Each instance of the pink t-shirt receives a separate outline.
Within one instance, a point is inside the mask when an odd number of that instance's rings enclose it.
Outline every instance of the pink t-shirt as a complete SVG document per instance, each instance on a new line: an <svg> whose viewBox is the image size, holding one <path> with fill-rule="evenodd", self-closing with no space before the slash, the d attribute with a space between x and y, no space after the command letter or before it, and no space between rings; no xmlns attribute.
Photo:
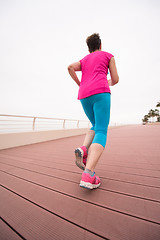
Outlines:
<svg viewBox="0 0 160 240"><path fill-rule="evenodd" d="M107 92L111 93L108 83L107 78L108 68L109 62L113 55L107 52L101 51L96 51L92 53L91 53L86 56L81 60L80 59L81 66L82 76L78 94L78 99L82 99L90 96L96 94Z"/></svg>

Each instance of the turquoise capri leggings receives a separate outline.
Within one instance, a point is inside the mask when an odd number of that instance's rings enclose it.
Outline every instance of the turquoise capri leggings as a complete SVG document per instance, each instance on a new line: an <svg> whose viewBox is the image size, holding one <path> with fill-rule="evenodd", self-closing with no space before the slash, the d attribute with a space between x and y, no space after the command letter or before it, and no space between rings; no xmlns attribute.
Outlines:
<svg viewBox="0 0 160 240"><path fill-rule="evenodd" d="M110 98L111 94L109 93L99 93L101 94L96 94L80 100L81 103L83 107L84 111L86 115L90 121L92 125L92 128L89 130L93 130L95 131L95 135L92 143L96 143L100 144L105 148L107 137L107 133L110 117Z"/></svg>

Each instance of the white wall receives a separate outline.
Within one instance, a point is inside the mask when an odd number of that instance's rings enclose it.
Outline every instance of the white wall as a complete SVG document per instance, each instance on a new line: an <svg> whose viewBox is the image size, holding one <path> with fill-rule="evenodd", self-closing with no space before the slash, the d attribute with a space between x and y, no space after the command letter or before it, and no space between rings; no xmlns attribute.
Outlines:
<svg viewBox="0 0 160 240"><path fill-rule="evenodd" d="M10 133L0 134L0 149L5 149L20 146L37 143L39 142L43 142L56 139L73 136L85 134L88 130L87 128L81 128L79 129L70 129L62 130L44 131L27 132L15 133Z"/></svg>

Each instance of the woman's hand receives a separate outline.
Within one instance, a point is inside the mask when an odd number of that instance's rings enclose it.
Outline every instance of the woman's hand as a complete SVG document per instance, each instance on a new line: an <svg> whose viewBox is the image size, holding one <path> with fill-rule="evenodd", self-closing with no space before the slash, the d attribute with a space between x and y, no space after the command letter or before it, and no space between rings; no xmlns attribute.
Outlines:
<svg viewBox="0 0 160 240"><path fill-rule="evenodd" d="M110 79L108 79L108 82L109 86L113 86L112 80Z"/></svg>

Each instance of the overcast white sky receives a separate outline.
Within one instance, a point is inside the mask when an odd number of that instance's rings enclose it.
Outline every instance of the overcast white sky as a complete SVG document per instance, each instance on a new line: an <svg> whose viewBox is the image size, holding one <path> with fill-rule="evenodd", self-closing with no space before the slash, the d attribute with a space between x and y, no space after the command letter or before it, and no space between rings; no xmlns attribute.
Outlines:
<svg viewBox="0 0 160 240"><path fill-rule="evenodd" d="M112 95L111 118L111 123L141 123L141 119L151 108L155 108L156 104L160 99L160 76L159 72L160 66L160 0L154 0L83 0L79 1L73 0L0 0L0 114L13 114L63 118L80 119L86 119L80 103L77 99L78 87L70 77L67 70L67 66L71 63L79 60L89 53L85 41L87 36L95 32L100 34L102 41L102 50L112 53L115 57L120 80L116 86L111 87ZM81 73L77 75L81 78Z"/></svg>

